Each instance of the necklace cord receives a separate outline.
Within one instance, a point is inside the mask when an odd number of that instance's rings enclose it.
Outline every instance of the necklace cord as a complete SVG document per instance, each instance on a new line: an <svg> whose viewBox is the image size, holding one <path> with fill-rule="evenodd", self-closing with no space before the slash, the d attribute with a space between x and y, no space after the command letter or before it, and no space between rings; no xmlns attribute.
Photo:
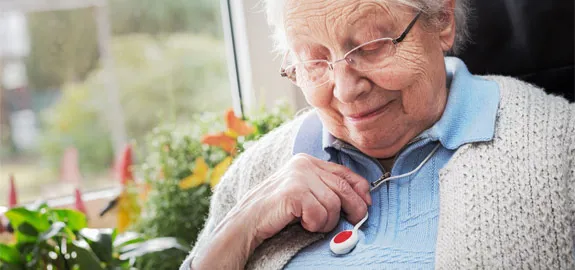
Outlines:
<svg viewBox="0 0 575 270"><path fill-rule="evenodd" d="M385 174L380 178L372 183L371 184L370 192L374 191L376 189L382 184L391 180L392 180L409 176L415 173L420 169L422 168L425 163L429 160L438 149L441 144L439 142L428 155L415 169L410 172L403 174L395 176L387 177L386 179L386 174Z"/></svg>

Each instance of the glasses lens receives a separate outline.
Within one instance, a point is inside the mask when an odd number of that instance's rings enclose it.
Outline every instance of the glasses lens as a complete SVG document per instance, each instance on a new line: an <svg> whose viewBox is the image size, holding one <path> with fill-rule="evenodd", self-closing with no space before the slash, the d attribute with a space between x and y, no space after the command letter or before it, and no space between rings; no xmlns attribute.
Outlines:
<svg viewBox="0 0 575 270"><path fill-rule="evenodd" d="M308 61L299 63L286 68L285 72L286 72L288 78L298 86L302 88L307 88L314 87L320 85L324 83L328 80L327 72L328 68L328 62L321 60L313 61Z"/></svg>
<svg viewBox="0 0 575 270"><path fill-rule="evenodd" d="M395 53L395 45L391 39L380 39L382 40L377 40L364 44L350 52L347 58L351 59L355 69L362 71L366 71L376 69L382 67L386 64L385 60Z"/></svg>

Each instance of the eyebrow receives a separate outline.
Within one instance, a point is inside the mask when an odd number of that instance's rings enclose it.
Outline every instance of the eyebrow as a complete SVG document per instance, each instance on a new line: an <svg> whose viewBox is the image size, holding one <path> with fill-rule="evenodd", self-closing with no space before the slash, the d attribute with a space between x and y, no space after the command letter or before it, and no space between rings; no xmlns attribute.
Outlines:
<svg viewBox="0 0 575 270"><path fill-rule="evenodd" d="M353 44L355 40L355 42L362 37L364 37L360 39L365 39L366 32L371 35L369 38L373 39L389 37L392 38L396 38L396 35L399 35L396 30L395 20L390 16L378 16L378 14L382 12L375 12L373 11L369 12L362 12L365 14L359 14L354 17L348 24L352 27L360 28L349 36ZM369 21L369 23L365 23L359 27L355 26L363 21ZM377 35L373 35L374 32Z"/></svg>
<svg viewBox="0 0 575 270"><path fill-rule="evenodd" d="M367 26L368 28L357 31L354 31L351 35L347 37L344 44L349 49L364 43L375 39L384 38L395 38L400 34L395 33L394 29L388 25L377 24L375 25Z"/></svg>

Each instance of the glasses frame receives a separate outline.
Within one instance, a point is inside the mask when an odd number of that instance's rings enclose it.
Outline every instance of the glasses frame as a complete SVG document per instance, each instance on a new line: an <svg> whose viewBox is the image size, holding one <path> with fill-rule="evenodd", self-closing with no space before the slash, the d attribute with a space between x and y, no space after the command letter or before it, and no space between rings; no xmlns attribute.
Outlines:
<svg viewBox="0 0 575 270"><path fill-rule="evenodd" d="M353 59L349 58L349 55L354 52L358 49L362 47L373 43L378 42L385 40L390 40L394 46L399 43L402 42L413 27L422 13L422 11L419 11L406 28L397 38L390 38L388 37L375 39L364 43L360 45L355 47L346 53L343 58L332 61L322 60L311 60L295 63L285 67L286 62L290 51L286 52L283 58L280 70L281 77L285 77L297 85L297 83L289 78L286 70L296 65L304 63L327 63L329 70L334 71L334 65L340 62L345 60L346 63L351 64L353 61ZM319 84L313 87L318 87L330 81L329 78L326 82Z"/></svg>

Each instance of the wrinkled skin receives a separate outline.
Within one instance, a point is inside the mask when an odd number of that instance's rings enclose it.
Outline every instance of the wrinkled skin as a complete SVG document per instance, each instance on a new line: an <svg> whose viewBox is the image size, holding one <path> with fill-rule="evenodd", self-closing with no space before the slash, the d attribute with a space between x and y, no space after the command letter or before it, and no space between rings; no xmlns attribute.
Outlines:
<svg viewBox="0 0 575 270"><path fill-rule="evenodd" d="M445 68L442 54L452 46L454 35L453 17L449 15L445 19L445 25L440 29L425 28L420 18L383 69L367 73L361 73L344 64L335 65L335 80L320 88L303 90L308 102L317 109L324 125L335 136L353 145L366 154L376 158L392 157L408 142L439 119L444 109L447 96ZM329 232L336 226L342 211L352 224L364 217L371 202L367 180L340 165L323 161L304 154L297 154L280 169L253 189L238 202L211 234L209 241L193 260L193 269L242 269L255 249L265 240L275 235L290 223L299 222L307 230L313 232ZM374 0L292 0L287 2L285 17L286 31L291 51L303 60L322 59L332 61L340 58L353 47L374 39L384 37L397 37L415 16L414 11L402 6L385 4ZM380 107L385 108L366 116L366 112L370 112Z"/></svg>
<svg viewBox="0 0 575 270"><path fill-rule="evenodd" d="M335 65L334 81L316 89L303 89L307 101L318 110L323 124L334 136L351 144L367 155L377 158L387 158L393 156L413 138L432 125L441 117L447 98L445 67L443 59L444 52L451 48L454 36L453 26L448 25L439 32L424 26L421 17L403 41L398 44L396 52L389 60L383 69L369 72L359 72L344 64ZM397 38L413 18L416 13L411 9L403 6L386 4L379 1L334 1L312 0L310 1L288 1L285 23L287 35L291 50L302 60L323 59L331 61L342 58L348 51L354 47L377 38L388 37ZM382 113L368 117L361 116L385 106Z"/></svg>

